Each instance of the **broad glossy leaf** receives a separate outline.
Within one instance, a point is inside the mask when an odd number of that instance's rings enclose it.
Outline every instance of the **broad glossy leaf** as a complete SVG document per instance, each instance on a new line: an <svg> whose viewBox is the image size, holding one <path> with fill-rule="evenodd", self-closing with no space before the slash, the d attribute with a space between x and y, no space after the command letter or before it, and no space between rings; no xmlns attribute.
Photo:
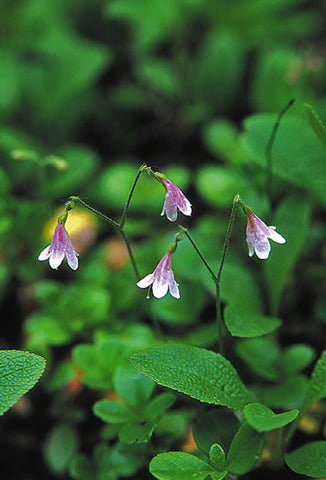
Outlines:
<svg viewBox="0 0 326 480"><path fill-rule="evenodd" d="M129 359L137 370L160 384L189 395L194 398L204 402L227 406L235 409L242 410L245 404L250 402L251 395L239 378L237 373L229 361L221 355L207 350L185 345L170 345L156 346L134 354Z"/></svg>
<svg viewBox="0 0 326 480"><path fill-rule="evenodd" d="M0 415L1 415L12 406L15 404L18 399L32 388L41 376L45 368L46 362L44 358L35 354L27 352L15 350L2 350L0 353Z"/></svg>
<svg viewBox="0 0 326 480"><path fill-rule="evenodd" d="M215 470L207 463L188 453L182 452L169 452L159 454L152 459L149 467L150 473L160 480L184 480L190 478L194 480L205 480L210 473Z"/></svg>
<svg viewBox="0 0 326 480"><path fill-rule="evenodd" d="M307 444L285 455L285 460L288 466L295 472L302 475L306 475L310 477L326 477L326 441L315 441Z"/></svg>

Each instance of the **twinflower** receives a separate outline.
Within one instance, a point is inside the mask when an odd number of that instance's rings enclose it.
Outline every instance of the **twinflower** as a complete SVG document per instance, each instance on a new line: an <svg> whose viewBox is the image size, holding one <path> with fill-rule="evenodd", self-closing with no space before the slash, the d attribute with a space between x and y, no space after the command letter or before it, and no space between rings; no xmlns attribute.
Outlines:
<svg viewBox="0 0 326 480"><path fill-rule="evenodd" d="M170 221L175 221L177 218L178 210L180 211L185 215L190 216L192 212L192 207L190 202L179 188L173 182L168 179L161 173L155 172L154 175L163 185L166 190L165 200L164 202L163 209L161 215L163 216L165 212L167 217Z"/></svg>
<svg viewBox="0 0 326 480"><path fill-rule="evenodd" d="M171 268L172 251L168 250L158 264L153 273L146 276L138 282L137 281L137 286L141 288L146 288L152 285L152 289L153 295L157 298L161 298L167 294L168 290L174 298L179 299L180 295L178 285L175 280L173 272Z"/></svg>
<svg viewBox="0 0 326 480"><path fill-rule="evenodd" d="M78 261L77 254L74 249L68 234L66 230L63 222L58 221L58 223L55 229L52 239L51 244L42 251L38 256L38 260L43 261L49 259L49 264L51 268L56 269L59 267L66 256L67 262L71 269L76 270L78 267Z"/></svg>
<svg viewBox="0 0 326 480"><path fill-rule="evenodd" d="M286 242L285 238L275 231L276 227L272 226L269 227L248 208L246 212L248 220L246 231L246 240L248 245L249 251L249 256L253 256L254 252L255 252L259 259L267 259L269 255L271 248L268 238L280 244L284 244Z"/></svg>

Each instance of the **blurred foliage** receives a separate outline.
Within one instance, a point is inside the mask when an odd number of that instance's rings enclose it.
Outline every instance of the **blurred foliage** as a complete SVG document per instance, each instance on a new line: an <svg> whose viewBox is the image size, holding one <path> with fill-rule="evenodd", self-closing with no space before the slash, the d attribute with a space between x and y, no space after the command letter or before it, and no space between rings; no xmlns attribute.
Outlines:
<svg viewBox="0 0 326 480"><path fill-rule="evenodd" d="M262 435L229 410L205 405L180 394L167 392L130 367L129 357L156 345L173 343L191 352L194 347L216 349L218 337L213 282L186 237L180 244L172 260L175 277L180 286L181 298L146 299L146 292L136 288L136 279L120 234L81 208L72 211L66 224L81 263L77 273L62 265L57 273L36 259L39 252L49 244L56 219L70 195L77 195L118 222L139 166L144 162L163 173L185 191L193 206L192 218L180 216L175 225L160 217L165 191L152 177L141 174L125 224L141 275L152 272L176 233L178 222L187 227L214 271L218 269L230 208L237 192L268 225L275 225L288 242L283 246L273 245L270 257L264 264L247 256L244 215L238 210L221 282L221 294L226 336L226 355L255 399L269 409L262 412L274 423L285 410L299 409L316 401L325 420L323 355L313 368L312 364L325 347L326 302L325 295L326 110L324 25L325 6L322 1L280 0L204 0L15 0L0 1L0 298L3 323L0 341L1 349L24 348L47 357L48 368L39 388L32 391L38 407L29 412L27 439L42 443L43 461L37 444L37 458L18 444L15 457L24 459L26 477L95 480L162 478L170 460L175 461L182 479L188 466L202 472L200 478L221 478L229 472L241 475L253 466L262 449ZM10 431L21 428L14 423L20 408L18 404L1 433L8 448L1 453L4 474L8 480L19 478L22 474L6 456L11 444ZM269 185L265 150L278 114L293 97L297 100L282 119L272 149L272 179ZM300 449L285 458L294 472L325 476L326 472L300 466ZM313 458L326 448L314 442L303 453ZM169 450L181 451L172 457L166 456Z"/></svg>

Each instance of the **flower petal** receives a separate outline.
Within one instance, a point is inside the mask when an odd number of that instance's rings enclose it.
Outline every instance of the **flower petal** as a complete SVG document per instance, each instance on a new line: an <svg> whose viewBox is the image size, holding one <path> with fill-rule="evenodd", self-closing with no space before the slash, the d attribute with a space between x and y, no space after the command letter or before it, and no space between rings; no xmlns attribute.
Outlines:
<svg viewBox="0 0 326 480"><path fill-rule="evenodd" d="M78 260L77 255L73 248L72 248L65 252L65 253L68 265L73 270L77 270L78 266Z"/></svg>
<svg viewBox="0 0 326 480"><path fill-rule="evenodd" d="M266 259L270 256L269 255L271 248L270 244L266 237L263 240L262 238L260 242L255 244L255 252L258 258L261 259Z"/></svg>
<svg viewBox="0 0 326 480"><path fill-rule="evenodd" d="M172 296L177 299L178 299L180 298L180 294L177 282L175 280L172 271L172 277L169 282L169 291Z"/></svg>
<svg viewBox="0 0 326 480"><path fill-rule="evenodd" d="M49 258L49 264L52 269L57 269L61 264L64 258L64 252L62 251L59 252L51 253L51 255Z"/></svg>
<svg viewBox="0 0 326 480"><path fill-rule="evenodd" d="M168 283L160 278L156 278L153 283L152 288L153 295L157 298L161 298L165 296L167 294L168 288Z"/></svg>
<svg viewBox="0 0 326 480"><path fill-rule="evenodd" d="M165 200L162 212L163 216L165 212L167 217L169 221L175 221L177 218L177 206L174 202L172 197L169 193L166 193Z"/></svg>
<svg viewBox="0 0 326 480"><path fill-rule="evenodd" d="M51 245L45 248L45 249L41 251L38 257L38 260L42 261L46 260L50 257L51 253Z"/></svg>
<svg viewBox="0 0 326 480"><path fill-rule="evenodd" d="M270 227L269 226L270 230L268 237L272 240L280 244L282 244L286 243L286 239L274 230L276 228L274 227Z"/></svg>
<svg viewBox="0 0 326 480"><path fill-rule="evenodd" d="M153 280L154 274L152 273L146 276L142 279L136 283L137 286L141 288L146 288L150 286L153 282Z"/></svg>

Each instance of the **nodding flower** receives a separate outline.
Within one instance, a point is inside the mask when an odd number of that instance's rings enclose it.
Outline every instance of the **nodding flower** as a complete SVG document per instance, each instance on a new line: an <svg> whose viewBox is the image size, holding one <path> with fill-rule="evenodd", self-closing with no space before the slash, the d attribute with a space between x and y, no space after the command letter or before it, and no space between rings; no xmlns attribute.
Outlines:
<svg viewBox="0 0 326 480"><path fill-rule="evenodd" d="M190 202L179 188L171 181L161 174L155 174L156 178L160 180L166 190L165 200L164 202L163 209L161 215L163 216L165 212L167 217L170 221L175 221L177 218L178 210L182 212L185 216L190 216L192 212L192 207Z"/></svg>
<svg viewBox="0 0 326 480"><path fill-rule="evenodd" d="M58 223L55 229L50 245L43 250L38 256L38 260L43 261L49 259L49 264L51 268L56 269L59 267L65 257L70 268L74 270L78 269L78 261L77 254L74 249L68 234L66 230L63 222L58 221Z"/></svg>
<svg viewBox="0 0 326 480"><path fill-rule="evenodd" d="M169 290L170 293L174 298L179 299L180 298L180 294L177 282L175 280L173 272L171 268L172 251L168 250L162 258L155 269L154 272L146 276L138 282L137 281L137 286L141 288L146 288L152 285L152 290L154 297L161 298L165 296Z"/></svg>
<svg viewBox="0 0 326 480"><path fill-rule="evenodd" d="M249 251L249 256L253 256L254 251L259 259L268 259L271 248L268 238L280 244L284 244L287 241L280 234L275 231L276 227L272 226L269 227L259 218L251 211L246 211L248 220L246 231L246 240L248 245Z"/></svg>

